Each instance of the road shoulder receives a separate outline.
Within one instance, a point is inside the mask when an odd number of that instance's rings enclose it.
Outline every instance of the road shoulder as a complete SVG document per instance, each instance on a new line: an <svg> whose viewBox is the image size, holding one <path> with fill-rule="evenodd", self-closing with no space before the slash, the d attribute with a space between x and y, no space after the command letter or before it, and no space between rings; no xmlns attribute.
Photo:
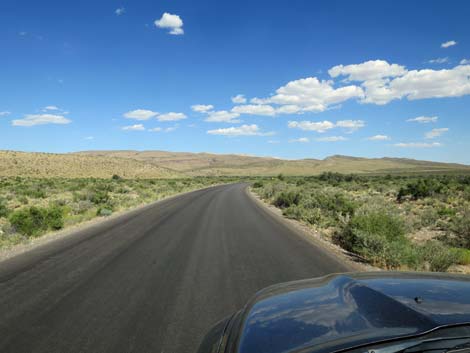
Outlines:
<svg viewBox="0 0 470 353"><path fill-rule="evenodd" d="M245 190L246 194L260 207L264 209L280 222L284 224L296 234L301 237L314 246L322 249L336 259L338 259L353 271L381 271L381 269L359 261L346 251L340 247L323 238L319 233L306 224L296 220L287 218L283 215L281 210L265 202L248 187Z"/></svg>

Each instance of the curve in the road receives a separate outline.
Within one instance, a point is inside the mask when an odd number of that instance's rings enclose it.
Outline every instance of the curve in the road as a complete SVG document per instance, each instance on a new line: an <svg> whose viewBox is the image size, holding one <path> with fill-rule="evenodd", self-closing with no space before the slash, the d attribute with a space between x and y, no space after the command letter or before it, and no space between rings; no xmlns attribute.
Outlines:
<svg viewBox="0 0 470 353"><path fill-rule="evenodd" d="M0 263L0 352L194 352L201 338L213 323L241 308L252 295L262 288L276 283L347 271L347 267L323 249L315 246L296 234L286 225L252 200L246 193L244 184L233 184L196 191L157 203L145 208L79 231L70 236L39 247L29 252Z"/></svg>

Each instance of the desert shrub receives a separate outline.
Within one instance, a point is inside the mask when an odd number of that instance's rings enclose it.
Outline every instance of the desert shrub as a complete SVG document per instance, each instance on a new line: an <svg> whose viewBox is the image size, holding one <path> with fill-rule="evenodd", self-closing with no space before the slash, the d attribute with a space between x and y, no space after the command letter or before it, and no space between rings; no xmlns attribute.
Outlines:
<svg viewBox="0 0 470 353"><path fill-rule="evenodd" d="M458 247L466 248L470 248L470 210L468 208L460 215L453 218L450 225L450 233L448 236L450 243Z"/></svg>
<svg viewBox="0 0 470 353"><path fill-rule="evenodd" d="M107 203L110 199L109 193L107 191L103 190L94 190L96 191L90 193L89 196L89 200L93 203L97 205L103 204Z"/></svg>
<svg viewBox="0 0 470 353"><path fill-rule="evenodd" d="M5 200L1 198L0 199L0 217L7 217L10 211Z"/></svg>
<svg viewBox="0 0 470 353"><path fill-rule="evenodd" d="M20 210L12 212L9 217L9 221L16 231L24 235L29 236L36 236L47 230L47 224L46 222L47 212L45 209L32 206L34 207L24 208Z"/></svg>
<svg viewBox="0 0 470 353"><path fill-rule="evenodd" d="M457 259L457 263L461 265L470 265L470 251L469 249L457 248L450 248L450 251L454 253Z"/></svg>
<svg viewBox="0 0 470 353"><path fill-rule="evenodd" d="M459 256L456 252L445 246L441 243L437 241L432 240L427 242L419 248L419 254L422 263L430 267L425 269L435 272L444 272L451 266L459 262Z"/></svg>
<svg viewBox="0 0 470 353"><path fill-rule="evenodd" d="M264 185L265 184L261 181L257 181L253 183L253 187L256 188L262 188Z"/></svg>
<svg viewBox="0 0 470 353"><path fill-rule="evenodd" d="M122 179L119 175L115 174L112 175L112 180L121 180Z"/></svg>
<svg viewBox="0 0 470 353"><path fill-rule="evenodd" d="M397 201L401 202L406 196L410 196L412 200L416 200L428 197L443 192L443 185L438 181L432 178L422 178L415 181L408 183L406 187L402 187L399 191L397 197Z"/></svg>
<svg viewBox="0 0 470 353"><path fill-rule="evenodd" d="M301 197L301 195L299 192L291 190L292 191L281 192L275 199L273 203L276 207L283 208L287 208L293 205L298 205L300 201Z"/></svg>
<svg viewBox="0 0 470 353"><path fill-rule="evenodd" d="M285 180L285 176L281 173L279 174L278 174L277 178L279 179L277 180L284 181Z"/></svg>
<svg viewBox="0 0 470 353"><path fill-rule="evenodd" d="M409 247L409 241L405 236L405 224L399 215L394 212L383 208L366 206L362 208L343 225L333 236L333 241L345 249L358 254L373 262L374 264L390 268L395 268L399 266L402 261L402 255L407 247Z"/></svg>
<svg viewBox="0 0 470 353"><path fill-rule="evenodd" d="M64 209L59 206L55 205L46 210L46 215L45 222L48 228L55 230L58 230L63 228L64 224Z"/></svg>
<svg viewBox="0 0 470 353"><path fill-rule="evenodd" d="M109 216L114 212L111 209L103 207L99 207L96 214L98 216Z"/></svg>

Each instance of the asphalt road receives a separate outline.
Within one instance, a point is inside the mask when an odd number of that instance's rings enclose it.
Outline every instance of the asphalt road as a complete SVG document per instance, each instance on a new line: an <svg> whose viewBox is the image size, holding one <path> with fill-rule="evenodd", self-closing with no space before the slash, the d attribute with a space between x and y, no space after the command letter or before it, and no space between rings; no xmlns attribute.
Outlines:
<svg viewBox="0 0 470 353"><path fill-rule="evenodd" d="M316 247L294 232L284 223L253 201L245 192L245 185L235 184L201 190L179 196L76 232L71 236L46 244L29 252L0 263L0 352L143 352L176 353L195 352L203 335L214 323L242 307L253 294L264 287L281 282L312 277L349 270L331 255Z"/></svg>

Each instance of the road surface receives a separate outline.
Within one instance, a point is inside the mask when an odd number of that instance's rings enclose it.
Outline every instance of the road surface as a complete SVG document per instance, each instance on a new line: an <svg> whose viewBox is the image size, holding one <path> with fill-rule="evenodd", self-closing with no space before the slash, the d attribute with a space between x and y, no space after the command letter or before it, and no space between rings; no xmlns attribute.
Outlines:
<svg viewBox="0 0 470 353"><path fill-rule="evenodd" d="M194 353L203 335L214 323L242 307L253 294L264 287L281 282L313 277L349 269L323 250L312 245L248 196L242 183L215 187L181 195L78 231L72 236L62 238L0 263L0 352L131 352Z"/></svg>

